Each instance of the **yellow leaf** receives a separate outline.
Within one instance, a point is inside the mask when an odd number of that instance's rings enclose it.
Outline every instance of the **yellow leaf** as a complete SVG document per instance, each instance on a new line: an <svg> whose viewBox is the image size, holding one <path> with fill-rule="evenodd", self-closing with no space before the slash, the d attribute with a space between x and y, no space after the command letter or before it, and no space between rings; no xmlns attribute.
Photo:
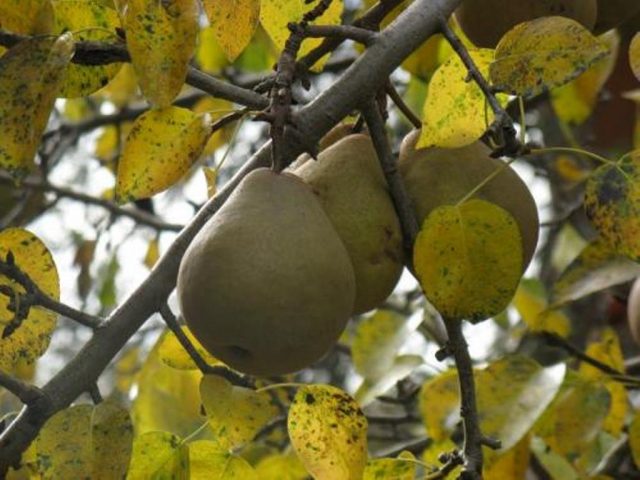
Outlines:
<svg viewBox="0 0 640 480"><path fill-rule="evenodd" d="M531 96L569 82L609 52L607 47L576 21L563 17L543 17L527 22L521 23L504 35L496 47L494 63L490 66L489 73L492 82L499 90L522 96Z"/></svg>
<svg viewBox="0 0 640 480"><path fill-rule="evenodd" d="M168 106L179 93L187 75L188 63L194 52L198 26L198 3L194 0L171 0L164 2L153 0L129 0L124 14L123 25L127 34L127 45L135 72L144 95L151 103L161 107Z"/></svg>
<svg viewBox="0 0 640 480"><path fill-rule="evenodd" d="M216 168L212 168L205 166L203 168L203 174L204 174L207 187L207 198L210 198L216 195L218 171Z"/></svg>
<svg viewBox="0 0 640 480"><path fill-rule="evenodd" d="M612 379L601 370L583 361L580 366L580 373L587 379L591 379L604 385L610 393L611 399L611 407L603 425L602 429L615 437L620 434L624 426L629 402L624 385ZM606 328L602 332L600 340L589 344L585 352L590 357L621 372L625 372L624 359L618 336L611 328Z"/></svg>
<svg viewBox="0 0 640 480"><path fill-rule="evenodd" d="M607 54L592 64L586 71L570 82L551 90L551 97L553 108L561 121L572 124L582 124L591 114L598 100L599 94L613 71L618 55L620 37L616 30L611 30L600 38L609 50Z"/></svg>
<svg viewBox="0 0 640 480"><path fill-rule="evenodd" d="M208 97L204 97L195 104L192 109L194 113L202 114L207 113L211 116L212 122L229 113L234 112L233 104L226 100L218 98ZM232 123L214 132L209 139L203 151L203 155L211 155L219 148L230 140L231 134L233 128Z"/></svg>
<svg viewBox="0 0 640 480"><path fill-rule="evenodd" d="M0 27L10 32L24 34L49 34L53 29L53 25L54 17L52 5L50 0L3 0L0 3Z"/></svg>
<svg viewBox="0 0 640 480"><path fill-rule="evenodd" d="M201 406L199 386L202 375L199 370L187 371L175 369L164 364L159 358L159 349L163 340L161 336L138 373L134 390L138 392L133 402L131 412L135 427L138 434L156 430L165 430L183 436L188 435L203 424L203 420L200 412Z"/></svg>
<svg viewBox="0 0 640 480"><path fill-rule="evenodd" d="M118 40L116 30L120 25L118 14L114 9L102 5L96 0L54 0L55 22L55 32L62 33L68 31L73 32L77 41L94 41L112 43ZM90 94L105 86L118 72L122 64L117 62L113 64L92 66L72 64L68 64L65 82L60 93L61 97L82 97Z"/></svg>
<svg viewBox="0 0 640 480"><path fill-rule="evenodd" d="M584 204L588 215L605 243L616 252L636 260L640 258L640 152L633 152L615 163L602 165L595 170L587 182Z"/></svg>
<svg viewBox="0 0 640 480"><path fill-rule="evenodd" d="M198 368L194 362L179 341L173 332L168 330L159 343L158 355L160 360L166 365L176 369L185 370L194 370ZM189 339L198 352L209 365L224 365L208 352L193 335L187 326L181 326L182 331Z"/></svg>
<svg viewBox="0 0 640 480"><path fill-rule="evenodd" d="M147 268L152 269L159 257L159 242L157 237L151 240L148 244L147 251L144 258L144 263Z"/></svg>
<svg viewBox="0 0 640 480"><path fill-rule="evenodd" d="M262 0L260 14L260 22L274 43L279 53L283 50L286 40L290 37L290 32L287 25L292 22L300 22L304 14L313 8L313 5L308 5L302 0ZM310 24L325 25L337 25L341 23L341 18L343 7L343 0L333 0L325 13ZM323 39L307 39L303 41L299 54L299 57L303 56L319 45ZM323 59L316 63L312 70L316 71L320 70L326 61L327 55Z"/></svg>
<svg viewBox="0 0 640 480"><path fill-rule="evenodd" d="M216 442L203 440L193 442L188 445L189 457L189 480L259 480L264 480L263 477L258 477L256 472L250 464L240 456L234 455L222 449ZM281 479L285 477L278 477Z"/></svg>
<svg viewBox="0 0 640 480"><path fill-rule="evenodd" d="M610 394L606 388L586 378L582 375L569 370L562 388L535 427L535 433L541 437L554 452L572 461L588 452L592 444L601 430L610 408L611 402Z"/></svg>
<svg viewBox="0 0 640 480"><path fill-rule="evenodd" d="M135 376L141 366L139 358L140 354L140 347L134 346L122 352L115 364L114 372L115 376L115 384L117 391L125 397L127 397L132 386L135 380Z"/></svg>
<svg viewBox="0 0 640 480"><path fill-rule="evenodd" d="M441 454L460 450L460 447L454 443L451 439L445 437L445 439L433 442L426 448L422 454L422 461L429 467L425 469L428 474L434 474L442 467L442 463L439 458ZM457 479L461 472L464 466L460 465L454 468L445 478L449 480Z"/></svg>
<svg viewBox="0 0 640 480"><path fill-rule="evenodd" d="M208 115L197 115L189 110L177 107L168 107L161 109L148 111L136 120L127 138L118 166L116 189L116 198L122 203L136 199L149 197L170 187L182 178L199 156L207 142L210 134L210 119Z"/></svg>
<svg viewBox="0 0 640 480"><path fill-rule="evenodd" d="M88 405L77 405L58 412L48 420L36 439L36 448L39 472L43 479L70 478L91 478L95 480L121 478L126 474L131 456L133 433L131 421L127 410L111 402L103 402L95 407Z"/></svg>
<svg viewBox="0 0 640 480"><path fill-rule="evenodd" d="M554 333L566 339L571 329L570 320L562 312L554 310L547 310L547 303L542 290L542 285L532 279L525 279L520 283L513 300L513 304L528 327L533 332L547 332Z"/></svg>
<svg viewBox="0 0 640 480"><path fill-rule="evenodd" d="M412 480L415 478L417 467L414 456L409 452L402 452L396 459L392 458L382 458L369 460L364 471L363 480Z"/></svg>
<svg viewBox="0 0 640 480"><path fill-rule="evenodd" d="M198 45L196 51L196 59L198 64L203 71L214 74L218 73L229 64L227 57L216 39L214 30L211 26L200 30L198 40Z"/></svg>
<svg viewBox="0 0 640 480"><path fill-rule="evenodd" d="M458 378L455 370L448 370L425 382L422 386L418 397L419 403L419 411L429 435L434 441L439 442L449 438L455 427L459 419L459 407Z"/></svg>
<svg viewBox="0 0 640 480"><path fill-rule="evenodd" d="M40 289L44 293L55 300L59 300L59 279L55 263L47 247L32 233L18 228L9 228L0 232L0 258L5 261L9 251L13 254L15 263L23 272L27 274ZM10 371L19 363L31 364L44 353L49 344L52 333L56 325L57 314L38 307L33 307L17 329L7 336L0 336L0 370ZM0 294L0 331L5 329L8 324L14 317L14 313L8 310L9 300L6 296ZM24 293L24 288L0 274L0 285L7 286L15 292Z"/></svg>
<svg viewBox="0 0 640 480"><path fill-rule="evenodd" d="M269 394L265 392L257 392L251 389L233 386L225 379L216 375L208 375L203 377L200 386L201 399L210 425L221 448L231 450L251 441L259 430L278 413L277 407L273 405Z"/></svg>
<svg viewBox="0 0 640 480"><path fill-rule="evenodd" d="M484 450L486 456L483 468L483 480L489 480L522 479L526 478L526 473L529 467L530 461L530 438L527 434L515 445L506 451L497 452L493 450Z"/></svg>
<svg viewBox="0 0 640 480"><path fill-rule="evenodd" d="M545 442L540 438L534 437L531 442L531 451L535 454L536 458L547 472L548 472L553 480L583 480L578 473L569 462L565 458L551 450Z"/></svg>
<svg viewBox="0 0 640 480"><path fill-rule="evenodd" d="M640 33L636 33L631 42L629 49L629 59L631 68L635 76L640 80Z"/></svg>
<svg viewBox="0 0 640 480"><path fill-rule="evenodd" d="M73 40L71 34L65 34L57 38L51 37L38 37L20 42L0 58L0 132L0 169L5 169L17 177L27 174L33 167L33 160L43 132L45 128L56 97L63 82L66 69L74 50Z"/></svg>
<svg viewBox="0 0 640 480"><path fill-rule="evenodd" d="M361 406L365 406L375 400L375 398L383 394L393 387L397 382L405 377L418 367L424 363L423 357L419 355L399 355L393 358L387 369L380 376L365 378L356 391L354 397Z"/></svg>
<svg viewBox="0 0 640 480"><path fill-rule="evenodd" d="M409 72L424 81L428 81L434 73L439 65L441 45L447 43L442 35L433 35L416 50L409 55L402 63L402 67Z"/></svg>
<svg viewBox="0 0 640 480"><path fill-rule="evenodd" d="M307 480L308 474L301 462L294 452L284 454L275 454L267 456L261 459L255 468L259 479L262 480Z"/></svg>
<svg viewBox="0 0 640 480"><path fill-rule="evenodd" d="M152 431L135 437L129 470L127 476L127 480L169 479L174 480L189 480L189 449L184 445L179 437L168 432Z"/></svg>
<svg viewBox="0 0 640 480"><path fill-rule="evenodd" d="M222 2L218 0L203 0L203 5L211 26L221 47L230 61L234 61L249 43L258 24L260 9L260 0L227 0Z"/></svg>
<svg viewBox="0 0 640 480"><path fill-rule="evenodd" d="M561 154L554 159L554 169L564 182L575 183L581 183L588 177L589 171L585 166L578 163L573 155ZM567 122L572 121L580 123L577 119L580 115L571 113L561 114L559 111L560 108L565 108L562 105L556 105L555 99L560 97L554 97L554 92L558 92L568 86L564 86L557 89L552 90L552 97L554 100L554 107L559 116L564 115ZM571 102L571 106L566 108L568 112L571 108L572 113L573 109L578 110L581 104L577 98L570 97L573 93L569 94L565 97L564 93L561 93L562 100L558 100L559 104L563 103L565 98Z"/></svg>
<svg viewBox="0 0 640 480"><path fill-rule="evenodd" d="M135 98L138 93L138 85L133 68L130 63L122 65L115 77L104 87L94 94L111 102L118 107L122 107L126 105ZM129 122L124 122L120 125L129 124Z"/></svg>
<svg viewBox="0 0 640 480"><path fill-rule="evenodd" d="M494 116L480 88L472 81L468 81L468 70L457 55L451 57L436 70L429 84L426 100L423 107L422 121L423 125L417 144L417 148L436 146L450 148L460 147L473 143L484 133L488 125L493 122ZM493 51L488 49L471 49L469 53L482 74L486 75L494 56Z"/></svg>
<svg viewBox="0 0 640 480"><path fill-rule="evenodd" d="M636 466L640 468L640 413L636 413L629 427L629 444L631 451L632 457Z"/></svg>
<svg viewBox="0 0 640 480"><path fill-rule="evenodd" d="M349 395L337 388L327 385L308 385L298 389L290 408L288 418L288 430L291 443L305 467L316 480L361 480L367 459L367 420L357 404Z"/></svg>
<svg viewBox="0 0 640 480"><path fill-rule="evenodd" d="M428 299L447 320L464 319L479 321L500 313L506 307L513 297L522 273L522 241L520 231L513 217L505 209L484 200L473 199L458 205L444 205L433 210L425 220L414 246L414 266L422 287Z"/></svg>

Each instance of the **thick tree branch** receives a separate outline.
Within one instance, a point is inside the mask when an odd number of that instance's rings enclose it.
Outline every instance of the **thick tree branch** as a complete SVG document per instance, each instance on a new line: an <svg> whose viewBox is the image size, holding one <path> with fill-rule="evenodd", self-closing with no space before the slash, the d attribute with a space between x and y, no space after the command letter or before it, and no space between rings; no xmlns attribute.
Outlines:
<svg viewBox="0 0 640 480"><path fill-rule="evenodd" d="M0 370L0 386L5 388L19 399L23 404L28 405L32 404L39 400L43 397L43 392L38 388L28 384L19 379L16 378L9 375L5 372Z"/></svg>
<svg viewBox="0 0 640 480"><path fill-rule="evenodd" d="M221 206L247 173L258 167L269 166L270 143L268 141L198 213L188 226L182 231L143 283L112 312L105 324L67 365L42 388L52 400L52 407L45 411L28 407L7 430L0 440L0 472L4 472L13 463L17 461L47 419L57 411L66 407L93 383L119 351L152 314L159 310L174 287L181 258L192 239L205 223ZM449 16L462 0L416 0L397 18L335 83L297 113L296 117L297 133L288 128L285 132L287 154L293 156L303 153L303 145L311 141L316 142L343 118L370 98L385 85L388 77L397 66L439 28L438 16Z"/></svg>

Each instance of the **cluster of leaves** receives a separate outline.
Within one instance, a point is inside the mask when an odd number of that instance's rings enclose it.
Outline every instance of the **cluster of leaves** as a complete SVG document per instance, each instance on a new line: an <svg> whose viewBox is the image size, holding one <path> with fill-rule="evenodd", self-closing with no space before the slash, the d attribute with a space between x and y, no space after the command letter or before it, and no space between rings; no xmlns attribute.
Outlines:
<svg viewBox="0 0 640 480"><path fill-rule="evenodd" d="M52 415L22 458L22 468L10 471L12 478L121 478L280 478L301 479L454 478L462 468L451 454L461 441L457 372L425 369L425 357L405 347L417 339L433 341L433 319L423 301L400 301L400 295L385 308L359 319L341 341L351 354L346 362L339 351L332 352L333 366L321 365L299 377L257 382L255 389L233 385L220 376L202 374L173 333L163 333L149 352L141 333L112 365L113 387L109 399L95 405L77 404ZM627 374L620 336L611 328L593 328L580 365L537 354L536 360L523 356L532 333L552 334L559 341L577 333L568 315L577 300L587 301L639 275L637 168L640 157L636 151L593 153L577 150L574 134L567 134L569 147L527 148L527 159L542 171L544 162L557 190L568 185L586 209L598 233L583 240L568 219L546 246L563 260L546 263L560 272L548 284L552 293L547 297L539 280L522 280L518 238L511 216L484 201L472 200L438 209L424 224L416 245L416 269L429 299L446 319L493 317L504 343L476 374L481 431L502 441L501 449L487 453L484 478L522 478L532 464L557 479L610 478L612 460L628 443L634 464L640 464L640 416L631 408L630 393L640 382ZM299 0L201 1L210 26L202 29L196 1L4 0L0 8L0 26L15 44L0 57L0 170L28 185L34 178L43 189L52 188L47 175L65 163L65 158L52 157L46 143L101 127L92 151L113 183L94 203L122 216L128 212L116 204L144 200L168 189L179 190L203 155L225 159L218 150L233 137L219 122L228 114L241 119L247 112L230 101L182 91L195 55L198 71L219 74L232 83L243 83L240 74L269 69L289 36L288 23L299 21L307 7ZM519 105L543 116L538 100L544 97L567 132L587 123L600 101L599 95L621 54L640 78L640 42L636 36L625 52L615 31L596 38L573 21L555 17L528 22L507 33L495 50L476 49L458 32L475 67L498 94L499 106ZM454 148L479 140L497 118L480 86L469 81L469 68L441 35L434 35L402 63L411 76L404 94L405 101L423 112L419 146ZM30 292L19 281L0 274L0 327L0 371L28 382L34 378L34 362L45 352L56 327L56 314L37 304L27 304ZM18 227L0 231L0 261L18 266L48 297L58 301L60 284L51 252L34 234ZM105 264L101 285L91 285L96 240L77 240L78 297L97 294L105 311L118 304L115 286L119 267L115 253ZM127 51L132 63L82 61L82 50L93 42L105 43L112 55ZM316 24L340 24L344 4L335 0ZM209 196L214 196L221 162L203 169ZM158 236L151 238L144 262L151 267L158 258ZM454 291L438 275L440 263L453 266ZM15 411L16 401L2 389L0 399L1 412ZM59 98L65 98L61 125L49 120ZM220 366L185 329L185 333L209 365ZM0 218L17 205L11 195L0 207ZM300 54L309 53L321 40L306 39ZM635 472L631 460L623 458L614 467ZM497 315L496 306L508 303L515 294L508 314ZM434 255L438 245L453 246L446 256ZM106 121L103 107L117 110L113 121ZM584 246L578 255L562 252L561 238L571 251ZM137 104L143 97L154 106L149 110ZM406 7L401 5L383 23L389 22ZM519 124L524 136L527 127L524 115ZM396 134L407 129L399 120ZM326 58L313 67L321 71Z"/></svg>

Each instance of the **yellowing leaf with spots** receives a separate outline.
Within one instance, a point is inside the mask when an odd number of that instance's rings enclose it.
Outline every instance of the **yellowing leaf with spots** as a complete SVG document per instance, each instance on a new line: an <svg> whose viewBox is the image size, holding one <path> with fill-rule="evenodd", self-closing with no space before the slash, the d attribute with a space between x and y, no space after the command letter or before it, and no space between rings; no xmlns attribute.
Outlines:
<svg viewBox="0 0 640 480"><path fill-rule="evenodd" d="M17 325L12 324L16 314L8 308L12 303L7 296L0 294L0 360L0 371L10 371L19 364L31 364L44 353L49 344L52 333L56 325L57 314L34 306L28 311L28 316ZM43 293L55 300L59 300L59 279L55 263L47 247L32 233L19 228L9 228L0 232L0 259L6 262L9 251L13 255L15 264L34 282ZM5 286L19 295L26 293L24 288L14 281L0 274L0 285Z"/></svg>
<svg viewBox="0 0 640 480"><path fill-rule="evenodd" d="M188 353L180 343L173 332L167 331L163 337L159 344L158 354L159 358L162 362L170 367L182 370L194 370L198 368ZM183 332L188 338L201 356L205 359L209 365L222 365L222 363L210 354L193 335L186 325L181 327Z"/></svg>
<svg viewBox="0 0 640 480"><path fill-rule="evenodd" d="M278 52L282 51L290 34L288 23L301 21L304 14L314 8L315 4L307 4L302 0L262 0L260 14L260 22L275 45ZM337 25L341 23L341 17L344 5L342 0L333 0L326 12L310 24L325 25ZM299 57L303 56L319 45L323 39L305 39L299 51ZM312 70L316 71L321 70L328 56L324 58L315 64Z"/></svg>
<svg viewBox="0 0 640 480"><path fill-rule="evenodd" d="M604 290L612 286L630 281L640 275L640 265L626 257L614 252L610 246L599 237L584 248L562 273L553 286L553 307L557 307L584 297L592 293Z"/></svg>
<svg viewBox="0 0 640 480"><path fill-rule="evenodd" d="M194 0L170 0L166 2L155 0L128 0L123 20L123 25L127 34L127 45L135 72L144 95L151 103L161 107L168 106L179 93L184 83L188 69L188 63L194 53L198 28L198 3Z"/></svg>
<svg viewBox="0 0 640 480"><path fill-rule="evenodd" d="M547 310L547 303L543 289L544 288L538 281L531 279L525 279L520 283L513 300L513 304L531 332L547 332L554 333L562 337L567 337L571 329L571 325L568 317L561 312L556 310Z"/></svg>
<svg viewBox="0 0 640 480"><path fill-rule="evenodd" d="M275 454L264 457L259 461L255 468L257 475L260 480L308 480L308 474L301 462L294 452L290 452L283 454Z"/></svg>
<svg viewBox="0 0 640 480"><path fill-rule="evenodd" d="M231 450L251 441L259 430L278 413L277 407L273 405L269 394L265 392L257 392L251 389L233 386L225 379L216 375L205 375L202 380L200 386L200 392L203 406L217 442L223 448Z"/></svg>
<svg viewBox="0 0 640 480"><path fill-rule="evenodd" d="M484 450L485 454L485 462L483 468L483 480L524 479L529 468L531 452L529 446L531 437L527 435L520 440L516 445L506 451Z"/></svg>
<svg viewBox="0 0 640 480"><path fill-rule="evenodd" d="M589 118L598 100L599 94L613 71L618 56L620 37L616 30L611 30L599 39L608 47L608 53L593 63L590 67L571 82L551 90L551 97L553 108L561 121L572 124L581 124Z"/></svg>
<svg viewBox="0 0 640 480"><path fill-rule="evenodd" d="M228 0L224 1L214 0L203 0L203 5L209 19L211 27L221 47L230 61L234 61L249 43L258 25L260 9L260 0Z"/></svg>
<svg viewBox="0 0 640 480"><path fill-rule="evenodd" d="M591 379L605 386L611 395L611 407L602 427L603 430L616 437L620 434L624 426L629 402L626 390L623 384L616 381L599 369L583 361L580 366L580 371L585 379ZM589 344L585 352L590 357L620 372L625 372L624 359L619 339L616 333L611 328L607 328L602 332L600 340Z"/></svg>
<svg viewBox="0 0 640 480"><path fill-rule="evenodd" d="M5 30L15 33L24 34L47 34L52 32L54 18L51 0L3 0L0 3L0 27Z"/></svg>
<svg viewBox="0 0 640 480"><path fill-rule="evenodd" d="M636 467L640 468L640 413L636 413L629 427L629 444L631 451L632 457L636 466Z"/></svg>
<svg viewBox="0 0 640 480"><path fill-rule="evenodd" d="M611 402L610 394L606 388L586 378L582 375L569 370L562 388L535 427L535 434L541 437L554 452L568 459L573 460L587 453L601 430L610 408Z"/></svg>
<svg viewBox="0 0 640 480"><path fill-rule="evenodd" d="M129 470L127 476L127 480L169 479L176 480L189 480L189 450L179 437L168 432L152 431L135 437Z"/></svg>
<svg viewBox="0 0 640 480"><path fill-rule="evenodd" d="M39 473L46 479L63 478L90 478L94 480L108 480L116 478L124 478L128 468L132 450L133 428L128 411L114 403L106 401L95 407L88 405L73 406L57 413L49 419L38 435L35 443Z"/></svg>
<svg viewBox="0 0 640 480"><path fill-rule="evenodd" d="M257 480L263 477L258 477L253 467L244 459L238 455L234 455L223 449L215 442L203 440L193 442L188 444L189 460L189 480Z"/></svg>
<svg viewBox="0 0 640 480"><path fill-rule="evenodd" d="M563 17L544 17L519 24L502 37L495 51L495 60L490 66L489 75L494 86L503 91L522 96L532 96L547 90L564 84L575 78L595 62L608 53L607 46L596 38L584 27L574 20Z"/></svg>
<svg viewBox="0 0 640 480"><path fill-rule="evenodd" d="M290 407L288 418L288 430L291 443L308 472L317 480L361 480L367 460L367 421L359 406L349 395L337 388L327 385L307 385L298 390Z"/></svg>
<svg viewBox="0 0 640 480"><path fill-rule="evenodd" d="M399 454L398 458L387 458L373 459L368 462L364 471L363 480L414 480L417 468L417 464L414 455L406 451Z"/></svg>
<svg viewBox="0 0 640 480"><path fill-rule="evenodd" d="M117 12L113 9L100 4L97 0L54 0L55 20L55 31L61 33L67 31L72 31L77 41L93 41L109 43L117 42L116 28L121 26ZM122 64L117 63L106 65L89 66L85 65L69 64L64 85L60 93L61 97L79 97L86 96L105 86L118 72Z"/></svg>
<svg viewBox="0 0 640 480"><path fill-rule="evenodd" d="M192 108L193 112L200 114L208 113L214 122L225 115L234 111L233 104L227 100L207 96L199 100ZM203 151L203 155L211 155L219 148L225 144L230 140L233 127L233 123L215 131L210 137Z"/></svg>
<svg viewBox="0 0 640 480"><path fill-rule="evenodd" d="M417 144L417 148L436 146L450 148L461 147L472 143L482 136L489 125L493 122L494 116L480 88L472 81L468 81L468 70L457 55L451 57L438 68L430 81L422 113L422 128ZM473 49L469 52L480 72L485 76L494 57L493 51L488 49Z"/></svg>
<svg viewBox="0 0 640 480"><path fill-rule="evenodd" d="M448 370L431 379L427 380L422 386L418 398L419 404L419 411L421 415L429 436L437 442L442 441L449 438L459 420L459 407L458 378L455 370Z"/></svg>
<svg viewBox="0 0 640 480"><path fill-rule="evenodd" d="M631 68L635 76L640 80L640 33L636 33L631 42L629 49L629 59Z"/></svg>
<svg viewBox="0 0 640 480"><path fill-rule="evenodd" d="M597 168L587 181L584 205L588 215L604 241L610 248L621 255L625 255L635 260L640 259L640 152L635 152L614 163L608 163Z"/></svg>
<svg viewBox="0 0 640 480"><path fill-rule="evenodd" d="M458 205L444 205L433 210L425 220L414 246L414 266L425 295L446 320L463 319L479 321L498 314L506 307L513 297L522 273L522 240L519 228L511 215L501 207L483 200L473 199Z"/></svg>
<svg viewBox="0 0 640 480"><path fill-rule="evenodd" d="M197 115L189 110L177 107L168 107L163 109L151 110L137 118L128 136L118 165L116 189L116 197L121 203L154 195L170 187L183 177L200 155L210 136L210 119L208 115Z"/></svg>
<svg viewBox="0 0 640 480"><path fill-rule="evenodd" d="M17 177L27 174L33 167L35 154L56 98L63 82L66 69L74 50L72 34L65 34L59 37L38 37L20 42L0 58L0 142L0 169L5 169Z"/></svg>

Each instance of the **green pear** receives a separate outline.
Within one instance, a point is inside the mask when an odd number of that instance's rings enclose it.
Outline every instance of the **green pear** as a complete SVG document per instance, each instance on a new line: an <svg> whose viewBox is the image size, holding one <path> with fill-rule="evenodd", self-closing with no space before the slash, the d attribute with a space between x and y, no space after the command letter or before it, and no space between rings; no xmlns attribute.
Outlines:
<svg viewBox="0 0 640 480"><path fill-rule="evenodd" d="M210 219L192 241L182 260L178 274L177 291L183 315L189 328L208 351L234 369L248 374L269 376L293 372L308 366L322 357L339 338L352 312L355 295L355 281L353 269L346 249L310 187L293 175L275 173L268 169L259 169L247 175L220 210Z"/></svg>
<svg viewBox="0 0 640 480"><path fill-rule="evenodd" d="M391 293L399 278L403 267L402 234L400 224L370 137L362 134L355 134L343 138L321 152L317 161L308 161L294 172L312 187L348 251L354 268L356 283L356 297L353 313L361 313L377 307Z"/></svg>
<svg viewBox="0 0 640 480"><path fill-rule="evenodd" d="M536 204L528 188L515 171L501 161L490 157L491 150L479 141L458 149L430 148L416 150L415 147L420 131L415 129L402 141L398 165L409 195L414 205L418 222L420 226L432 210L439 206L456 203L499 168L503 168L501 172L482 187L473 197L491 202L507 210L515 219L519 226L523 242L523 271L527 267L535 251L538 238L539 222Z"/></svg>

